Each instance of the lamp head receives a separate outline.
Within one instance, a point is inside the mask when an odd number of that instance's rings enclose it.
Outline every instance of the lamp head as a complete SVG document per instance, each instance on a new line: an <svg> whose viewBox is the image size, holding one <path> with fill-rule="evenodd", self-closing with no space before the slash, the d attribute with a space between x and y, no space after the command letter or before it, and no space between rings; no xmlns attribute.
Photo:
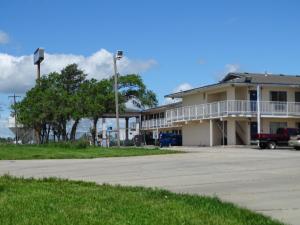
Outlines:
<svg viewBox="0 0 300 225"><path fill-rule="evenodd" d="M115 58L119 60L123 57L123 51L119 50L116 52Z"/></svg>

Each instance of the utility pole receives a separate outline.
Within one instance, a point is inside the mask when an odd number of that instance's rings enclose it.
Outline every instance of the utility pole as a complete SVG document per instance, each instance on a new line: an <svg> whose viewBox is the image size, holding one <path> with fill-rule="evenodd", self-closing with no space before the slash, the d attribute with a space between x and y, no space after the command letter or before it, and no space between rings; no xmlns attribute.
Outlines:
<svg viewBox="0 0 300 225"><path fill-rule="evenodd" d="M14 115L15 119L14 117L15 123L15 139L17 145L18 143L18 137L19 139L18 135L18 131L17 120L17 112L15 108L14 111ZM14 95L10 96L7 97L12 98L13 98L13 103L15 107L16 104L16 99L21 97L22 96L17 96L14 92Z"/></svg>

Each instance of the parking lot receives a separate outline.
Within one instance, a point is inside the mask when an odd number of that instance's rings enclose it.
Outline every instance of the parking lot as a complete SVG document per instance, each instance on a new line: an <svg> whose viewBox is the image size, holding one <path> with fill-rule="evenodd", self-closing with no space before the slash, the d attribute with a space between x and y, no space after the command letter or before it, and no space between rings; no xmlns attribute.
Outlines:
<svg viewBox="0 0 300 225"><path fill-rule="evenodd" d="M134 157L62 160L36 160L0 161L0 174L8 173L12 175L30 177L47 177L51 176L113 184L136 185L151 187L161 187L172 191L205 195L217 196L226 201L232 202L292 224L299 224L300 218L300 152L289 149L273 150L260 150L248 148L228 148L217 147L213 148L182 148L189 153L180 154Z"/></svg>

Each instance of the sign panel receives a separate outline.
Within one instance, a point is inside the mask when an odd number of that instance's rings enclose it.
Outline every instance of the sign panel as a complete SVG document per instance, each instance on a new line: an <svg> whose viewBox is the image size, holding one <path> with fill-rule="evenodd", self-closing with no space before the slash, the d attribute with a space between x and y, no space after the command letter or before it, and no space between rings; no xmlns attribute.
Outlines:
<svg viewBox="0 0 300 225"><path fill-rule="evenodd" d="M44 57L44 49L40 48L38 48L34 53L34 63L35 65L43 61Z"/></svg>

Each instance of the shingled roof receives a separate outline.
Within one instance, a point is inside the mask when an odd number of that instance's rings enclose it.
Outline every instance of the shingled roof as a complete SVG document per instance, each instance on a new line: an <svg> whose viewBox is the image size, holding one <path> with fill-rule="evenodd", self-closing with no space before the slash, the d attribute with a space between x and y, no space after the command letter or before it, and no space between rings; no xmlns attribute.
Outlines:
<svg viewBox="0 0 300 225"><path fill-rule="evenodd" d="M191 94L196 93L200 91L205 91L209 89L216 88L223 86L235 84L240 85L247 85L251 84L255 85L259 84L263 85L294 86L300 87L300 75L296 75L292 76L293 75L274 74L270 74L264 73L266 74L258 73L250 73L244 72L246 73L228 73L220 82L213 84L199 87L188 90L170 94L165 96L166 97L177 98L181 98L182 96Z"/></svg>
<svg viewBox="0 0 300 225"><path fill-rule="evenodd" d="M266 84L270 84L289 85L300 85L300 76L298 75L294 76L290 75L277 74L273 74L247 73L230 73L225 76L223 80L220 81L220 83L245 83Z"/></svg>

